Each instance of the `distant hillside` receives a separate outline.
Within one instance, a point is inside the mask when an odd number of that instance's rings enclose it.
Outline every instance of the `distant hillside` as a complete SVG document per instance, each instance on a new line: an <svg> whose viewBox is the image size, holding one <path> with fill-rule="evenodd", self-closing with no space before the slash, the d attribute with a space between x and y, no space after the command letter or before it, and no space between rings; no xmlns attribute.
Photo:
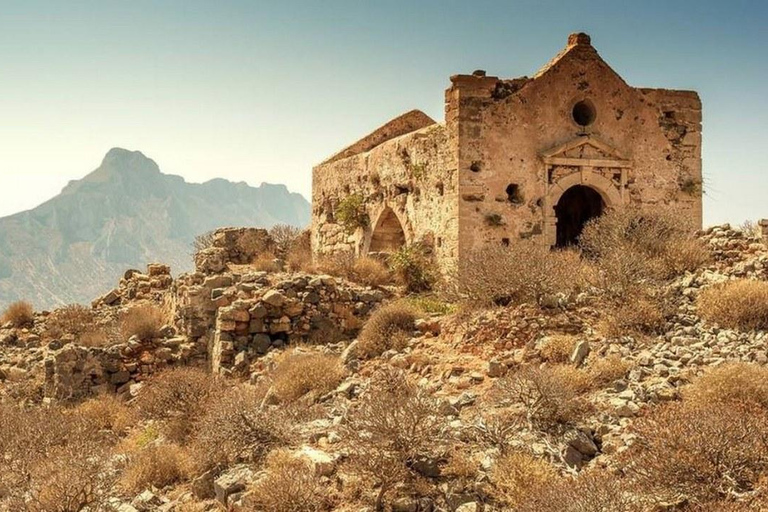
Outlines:
<svg viewBox="0 0 768 512"><path fill-rule="evenodd" d="M310 204L300 194L290 193L284 185L263 184L258 187L216 179L201 184L187 183L182 177L162 174L156 163L139 152L116 148L109 151L100 166L81 180L70 182L59 195L34 209L0 219L0 308L15 300L26 299L40 309L75 302L87 302L112 287L128 267L140 267L153 260L171 264L175 273L192 269L191 244L196 235L223 226L246 226L269 227L281 223L304 227L310 222Z"/></svg>

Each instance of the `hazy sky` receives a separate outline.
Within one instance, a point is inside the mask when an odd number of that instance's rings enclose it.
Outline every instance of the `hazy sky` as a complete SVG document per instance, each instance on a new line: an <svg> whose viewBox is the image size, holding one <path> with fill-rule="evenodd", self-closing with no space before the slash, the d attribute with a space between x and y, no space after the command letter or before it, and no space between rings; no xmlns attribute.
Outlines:
<svg viewBox="0 0 768 512"><path fill-rule="evenodd" d="M58 193L65 184L95 169L111 146L140 150L157 161L162 170L197 182L216 177L251 183L280 182L309 197L312 166L392 117L415 107L442 121L444 92L450 75L481 69L504 78L532 74L564 46L569 32L587 31L600 54L632 85L698 90L704 103L705 223L768 217L768 11L767 1L490 1L384 0L252 1L70 1L0 0L0 216L30 208Z"/></svg>

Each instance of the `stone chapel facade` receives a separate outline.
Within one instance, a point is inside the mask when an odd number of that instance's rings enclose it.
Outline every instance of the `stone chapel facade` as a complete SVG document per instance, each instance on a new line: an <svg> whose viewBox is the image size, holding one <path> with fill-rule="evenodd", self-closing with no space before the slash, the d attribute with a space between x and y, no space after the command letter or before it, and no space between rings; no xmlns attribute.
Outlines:
<svg viewBox="0 0 768 512"><path fill-rule="evenodd" d="M532 78L500 79L481 72L453 76L445 95L445 121L439 124L420 111L411 111L395 119L313 168L312 243L314 255L348 251L360 255L393 251L403 244L427 243L443 271L457 267L461 257L488 244L510 245L527 238L552 247L574 244L585 222L607 210L632 205L642 208L670 207L685 221L702 226L701 102L696 92L631 87L602 60L585 33L571 34L566 47ZM360 210L360 223L352 226L339 222L339 207L353 204Z"/></svg>

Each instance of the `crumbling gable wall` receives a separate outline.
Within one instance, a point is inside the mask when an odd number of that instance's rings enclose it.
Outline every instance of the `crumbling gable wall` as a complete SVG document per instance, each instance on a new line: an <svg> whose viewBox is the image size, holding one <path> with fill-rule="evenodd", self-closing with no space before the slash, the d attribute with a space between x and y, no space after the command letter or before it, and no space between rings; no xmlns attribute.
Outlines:
<svg viewBox="0 0 768 512"><path fill-rule="evenodd" d="M522 238L534 238L551 245L555 242L555 207L559 198L571 185L582 184L597 190L608 207L617 207L632 203L647 207L672 206L696 225L701 226L701 104L695 92L636 89L628 86L598 55L585 34L572 35L568 47L533 79L509 82L483 75L453 77L449 98L458 119L460 195L460 242L462 254L488 243L511 243ZM578 125L573 114L574 106L581 101L592 108L592 122L587 126Z"/></svg>
<svg viewBox="0 0 768 512"><path fill-rule="evenodd" d="M433 247L436 258L446 268L455 263L458 250L458 212L455 144L449 140L449 134L444 125L434 124L425 128L388 140L369 151L319 164L313 171L313 221L312 238L313 252L319 256L347 251L364 256L371 248L371 241L380 225L393 214L402 226L405 243L423 242ZM362 226L345 227L338 219L339 206L350 197L359 197L363 206L365 221Z"/></svg>

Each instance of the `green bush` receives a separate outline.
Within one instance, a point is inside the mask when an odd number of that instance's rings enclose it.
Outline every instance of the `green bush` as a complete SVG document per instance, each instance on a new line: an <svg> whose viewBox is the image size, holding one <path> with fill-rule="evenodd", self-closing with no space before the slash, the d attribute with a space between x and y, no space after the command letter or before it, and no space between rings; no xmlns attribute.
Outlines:
<svg viewBox="0 0 768 512"><path fill-rule="evenodd" d="M347 232L352 233L358 228L363 228L369 225L369 217L365 210L364 197L360 194L351 194L340 201L334 213L336 220L344 227Z"/></svg>
<svg viewBox="0 0 768 512"><path fill-rule="evenodd" d="M409 293L418 293L432 290L437 282L438 278L438 274L434 262L429 256L424 247L419 244L415 244L407 246L403 246L394 253L390 255L389 260L390 266L399 280L406 288Z"/></svg>

